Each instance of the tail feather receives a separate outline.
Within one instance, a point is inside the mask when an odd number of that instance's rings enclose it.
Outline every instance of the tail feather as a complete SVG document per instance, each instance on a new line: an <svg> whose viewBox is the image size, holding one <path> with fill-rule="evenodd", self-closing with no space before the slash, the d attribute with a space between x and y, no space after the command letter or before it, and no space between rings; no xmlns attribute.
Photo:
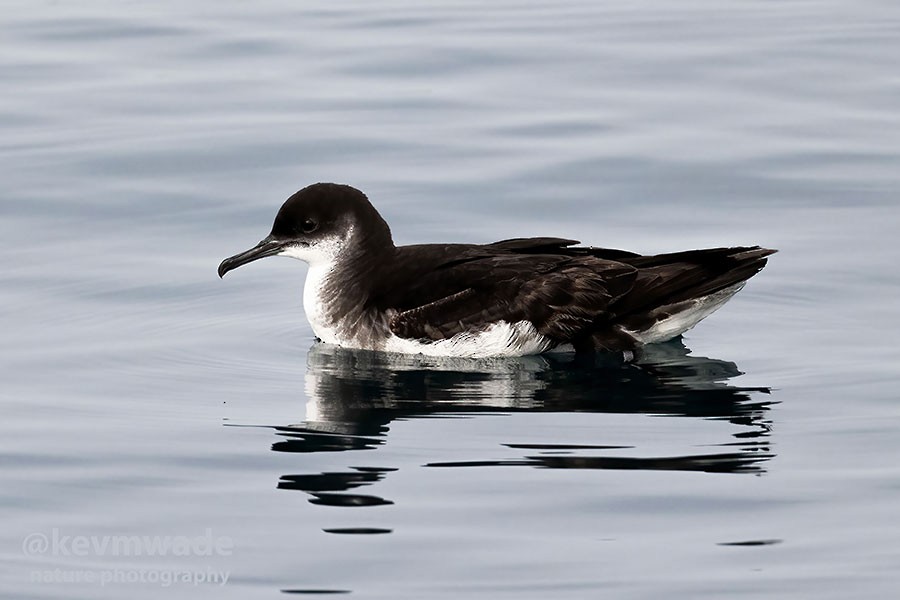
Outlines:
<svg viewBox="0 0 900 600"><path fill-rule="evenodd" d="M755 247L720 248L619 259L638 268L638 275L631 292L618 301L619 306L614 307L619 327L632 333L637 332L639 343L657 342L676 337L716 310L740 289L746 281L760 271L767 264L767 257L777 250Z"/></svg>

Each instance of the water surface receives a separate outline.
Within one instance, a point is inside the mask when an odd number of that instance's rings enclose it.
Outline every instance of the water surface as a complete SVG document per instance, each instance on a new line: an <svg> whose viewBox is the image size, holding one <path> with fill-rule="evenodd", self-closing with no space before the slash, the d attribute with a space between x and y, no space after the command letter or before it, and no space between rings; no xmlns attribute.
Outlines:
<svg viewBox="0 0 900 600"><path fill-rule="evenodd" d="M893 2L639 2L622 5L573 1L540 6L519 2L409 2L107 3L13 2L2 20L0 119L2 363L1 503L8 522L0 535L3 595L18 598L280 597L283 593L344 592L359 598L505 598L892 597L900 584L898 350L900 146L899 11ZM263 238L282 199L314 181L339 181L363 188L391 225L398 243L488 240L546 234L649 253L721 245L760 244L781 250L735 299L679 341L654 348L633 364L557 356L483 362L390 357L315 346L299 300L305 267L283 259L260 261L220 282L217 262ZM67 546L76 537L92 543L133 537L142 553ZM209 543L149 556L144 537Z"/></svg>

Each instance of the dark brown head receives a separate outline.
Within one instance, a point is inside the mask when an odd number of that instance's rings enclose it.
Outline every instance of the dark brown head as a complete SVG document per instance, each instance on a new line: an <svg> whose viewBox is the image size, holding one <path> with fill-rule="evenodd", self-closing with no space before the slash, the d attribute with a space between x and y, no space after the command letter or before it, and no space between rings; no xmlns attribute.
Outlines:
<svg viewBox="0 0 900 600"><path fill-rule="evenodd" d="M304 260L312 265L332 263L364 254L370 249L387 249L393 247L390 231L387 225L362 192L350 186L331 183L317 183L304 188L293 195L284 203L278 212L270 234L253 248L226 259L220 265L218 271L220 278L229 271L242 265L267 256L282 255Z"/></svg>

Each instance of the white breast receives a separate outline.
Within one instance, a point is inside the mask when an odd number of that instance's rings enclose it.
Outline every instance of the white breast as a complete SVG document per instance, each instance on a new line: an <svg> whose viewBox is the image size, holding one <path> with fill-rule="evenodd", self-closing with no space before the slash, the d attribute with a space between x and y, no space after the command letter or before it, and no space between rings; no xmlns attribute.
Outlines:
<svg viewBox="0 0 900 600"><path fill-rule="evenodd" d="M325 281L334 268L331 263L310 264L306 279L303 296L303 306L308 320L316 337L326 343L340 345L345 345L346 340L339 340L336 329L326 317L321 292Z"/></svg>
<svg viewBox="0 0 900 600"><path fill-rule="evenodd" d="M338 258L355 230L349 226L342 235L336 235L318 240L313 245L296 245L287 247L279 254L307 262L309 266L304 287L303 304L306 315L316 337L328 343L342 345L342 340L338 339L335 328L327 316L322 295L326 281L334 271Z"/></svg>

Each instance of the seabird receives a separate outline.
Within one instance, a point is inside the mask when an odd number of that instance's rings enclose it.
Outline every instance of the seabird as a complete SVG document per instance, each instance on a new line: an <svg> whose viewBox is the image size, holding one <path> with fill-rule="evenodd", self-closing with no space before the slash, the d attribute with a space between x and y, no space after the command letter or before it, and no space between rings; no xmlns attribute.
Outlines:
<svg viewBox="0 0 900 600"><path fill-rule="evenodd" d="M575 240L545 237L508 239L489 244L432 244L395 246L388 225L362 192L348 185L316 183L293 194L278 211L270 234L254 247L224 260L218 268L219 276L254 260L275 255L292 257L309 263L303 297L303 306L315 336L325 343L358 349L442 356L520 356L556 350L632 352L641 346L676 338L720 307L763 267L774 250L755 246L705 249L645 256L622 250L578 246Z"/></svg>

